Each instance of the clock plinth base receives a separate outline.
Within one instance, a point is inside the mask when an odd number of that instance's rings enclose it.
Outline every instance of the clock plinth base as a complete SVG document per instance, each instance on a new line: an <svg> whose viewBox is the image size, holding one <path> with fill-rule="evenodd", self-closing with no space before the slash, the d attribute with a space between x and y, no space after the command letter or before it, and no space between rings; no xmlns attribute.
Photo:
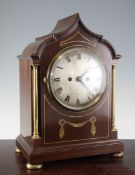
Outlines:
<svg viewBox="0 0 135 175"><path fill-rule="evenodd" d="M28 163L27 162L26 167L28 170L32 170L41 169L42 168L42 164L32 164Z"/></svg>
<svg viewBox="0 0 135 175"><path fill-rule="evenodd" d="M69 143L69 145L65 144L67 145L54 144L52 145L44 144L42 139L38 140L36 144L33 145L31 137L24 137L20 135L19 137L18 135L16 142L17 146L21 151L24 156L29 163L30 164L34 165L36 164L40 164L44 162L51 161L66 159L73 158L85 157L97 155L108 154L120 153L121 152L124 150L124 146L123 145L119 140L115 139L105 140L94 142L89 142L85 143L81 142L75 143Z"/></svg>

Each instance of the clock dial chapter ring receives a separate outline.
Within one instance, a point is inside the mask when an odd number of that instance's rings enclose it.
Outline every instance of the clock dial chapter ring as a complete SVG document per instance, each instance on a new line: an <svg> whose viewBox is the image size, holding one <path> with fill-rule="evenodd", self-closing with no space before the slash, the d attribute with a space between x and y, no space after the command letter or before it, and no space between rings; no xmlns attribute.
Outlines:
<svg viewBox="0 0 135 175"><path fill-rule="evenodd" d="M58 53L52 60L47 71L47 78L48 82L47 83L49 92L53 99L64 107L70 110L77 111L86 110L95 105L101 98L102 97L106 87L106 83L107 79L106 70L99 58L94 51L89 48L88 48L81 46L76 46L74 47L66 48ZM78 54L79 52L79 56L78 58Z"/></svg>

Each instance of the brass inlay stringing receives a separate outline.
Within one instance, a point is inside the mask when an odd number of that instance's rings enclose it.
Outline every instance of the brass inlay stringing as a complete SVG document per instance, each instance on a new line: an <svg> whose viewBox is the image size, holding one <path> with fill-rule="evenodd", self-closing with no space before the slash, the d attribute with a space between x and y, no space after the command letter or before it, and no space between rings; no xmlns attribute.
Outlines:
<svg viewBox="0 0 135 175"><path fill-rule="evenodd" d="M46 129L45 126L46 120L45 107L46 109L45 105L46 101L53 109L53 111L54 109L56 113L57 112L61 115L63 115L63 112L62 114L59 110L55 110L57 109L53 107L46 97L44 93L44 143L47 144L63 143L71 142L69 143L71 143L79 141L84 141L102 138L108 138L110 136L109 131L109 120L110 122L109 117L110 112L109 108L110 100L109 92L107 96L108 100L107 105L108 103L107 112L107 117L108 115L107 120L107 135L102 137L100 136L97 137L95 134L95 137L88 138L84 139L85 138L79 139L65 140L60 139L62 140L60 141L53 141L49 142L46 140L45 139L45 133ZM101 108L99 107L103 105L102 104L98 107L99 108ZM91 114L94 112L95 112L94 110ZM65 116L69 116L67 115L65 115L64 113ZM71 115L70 117L72 117Z"/></svg>
<svg viewBox="0 0 135 175"><path fill-rule="evenodd" d="M32 138L35 139L39 139L38 124L38 65L33 65L32 73L33 79L33 134Z"/></svg>
<svg viewBox="0 0 135 175"><path fill-rule="evenodd" d="M114 65L112 65L112 131L116 131L117 130L115 124L115 70L116 66Z"/></svg>
<svg viewBox="0 0 135 175"><path fill-rule="evenodd" d="M85 124L90 123L90 134L94 137L96 134L96 126L95 125L96 121L96 117L92 116L94 117L91 117L90 119L80 123L74 123L67 121L63 119L60 119L59 122L58 121L60 127L59 132L59 136L61 139L64 138L65 134L64 128L65 124L67 124L71 126L76 128L83 127Z"/></svg>
<svg viewBox="0 0 135 175"><path fill-rule="evenodd" d="M60 41L60 46L64 46L63 45L75 42L79 42L91 44L91 45L96 46L96 43L92 41L91 41L83 35L78 31L76 34L66 40L65 40L61 42ZM72 40L78 35L79 35L86 41L81 40L83 41L79 40Z"/></svg>

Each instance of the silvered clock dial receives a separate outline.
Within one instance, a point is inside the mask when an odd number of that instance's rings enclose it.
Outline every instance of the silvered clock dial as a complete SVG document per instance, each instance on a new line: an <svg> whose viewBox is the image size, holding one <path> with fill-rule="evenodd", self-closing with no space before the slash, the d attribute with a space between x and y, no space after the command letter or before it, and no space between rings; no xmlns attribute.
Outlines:
<svg viewBox="0 0 135 175"><path fill-rule="evenodd" d="M76 47L78 46L74 47L68 48L61 52L56 55L52 61L48 70L48 79L49 85L48 87L54 97L60 104L69 109L78 111L79 110L84 110L96 104L101 98L102 97L105 90L107 78L105 66L102 63L100 59L94 51L88 48L82 47Z"/></svg>

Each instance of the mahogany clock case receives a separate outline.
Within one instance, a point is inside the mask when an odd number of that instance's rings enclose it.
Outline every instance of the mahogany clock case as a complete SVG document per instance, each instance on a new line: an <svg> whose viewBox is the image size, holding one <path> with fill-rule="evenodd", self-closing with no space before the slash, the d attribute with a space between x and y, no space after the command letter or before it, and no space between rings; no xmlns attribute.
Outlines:
<svg viewBox="0 0 135 175"><path fill-rule="evenodd" d="M94 33L86 28L82 22L78 14L76 14L59 21L53 31L48 35L37 38L34 42L30 44L24 49L23 54L19 56L20 74L20 134L17 138L16 143L17 147L21 150L23 154L29 163L40 163L48 161L71 158L78 157L95 155L99 154L118 153L123 151L123 145L117 138L117 131L114 126L114 122L113 89L113 71L112 67L120 57L120 55L116 55L115 51L111 44L100 35ZM66 48L74 47L76 46L83 46L95 51L106 68L107 76L107 85L103 96L97 104L87 110L81 111L74 111L66 109L58 103L56 101L48 90L48 83L46 77L48 67L53 58L61 51ZM34 84L33 71L33 66L37 66L38 76L38 100L36 103L38 107L38 126L37 126L39 138L34 140L33 135L35 122L33 116L34 105L33 88ZM92 125L90 118L96 117L96 122ZM95 134L93 134L92 129L93 129Z"/></svg>

